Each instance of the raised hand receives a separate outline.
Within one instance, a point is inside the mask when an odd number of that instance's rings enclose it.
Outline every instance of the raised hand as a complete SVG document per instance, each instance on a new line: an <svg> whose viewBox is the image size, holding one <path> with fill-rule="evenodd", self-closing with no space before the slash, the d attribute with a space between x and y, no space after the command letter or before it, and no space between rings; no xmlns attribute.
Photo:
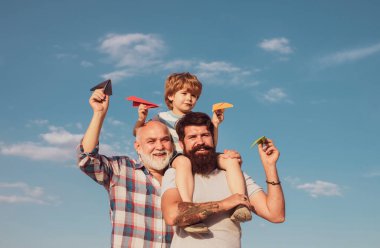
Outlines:
<svg viewBox="0 0 380 248"><path fill-rule="evenodd" d="M258 144L258 151L264 167L269 166L275 166L278 159L280 155L280 153L276 147L275 146L272 140L267 138L265 143L262 143Z"/></svg>
<svg viewBox="0 0 380 248"><path fill-rule="evenodd" d="M140 104L138 108L138 121L141 122L145 123L145 121L147 117L148 113L148 109L147 105L143 104Z"/></svg>
<svg viewBox="0 0 380 248"><path fill-rule="evenodd" d="M106 113L108 109L109 103L109 96L105 94L104 93L104 89L96 89L91 96L89 100L89 103L92 108L94 112Z"/></svg>

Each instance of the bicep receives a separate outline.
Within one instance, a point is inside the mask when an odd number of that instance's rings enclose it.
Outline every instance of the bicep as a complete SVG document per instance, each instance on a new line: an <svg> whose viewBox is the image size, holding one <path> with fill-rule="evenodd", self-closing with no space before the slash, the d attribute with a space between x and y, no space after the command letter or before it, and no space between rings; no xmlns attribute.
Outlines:
<svg viewBox="0 0 380 248"><path fill-rule="evenodd" d="M269 216L270 216L269 211L267 204L267 196L265 192L261 190L262 191L257 192L254 194L250 196L250 202L254 209L254 212L259 216L267 220L268 220Z"/></svg>

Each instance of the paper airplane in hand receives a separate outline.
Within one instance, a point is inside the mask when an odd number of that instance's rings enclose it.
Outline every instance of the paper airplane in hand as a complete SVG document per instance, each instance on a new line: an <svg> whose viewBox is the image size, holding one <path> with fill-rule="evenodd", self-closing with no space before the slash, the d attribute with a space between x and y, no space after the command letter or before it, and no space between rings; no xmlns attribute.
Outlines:
<svg viewBox="0 0 380 248"><path fill-rule="evenodd" d="M252 143L250 148L252 148L257 144L261 144L266 142L266 138L267 137L264 136L260 137L260 138L256 140Z"/></svg>
<svg viewBox="0 0 380 248"><path fill-rule="evenodd" d="M103 89L105 94L108 95L112 95L112 84L110 79L109 79L105 81L104 81L90 89L90 91L95 91L97 89Z"/></svg>
<svg viewBox="0 0 380 248"><path fill-rule="evenodd" d="M223 110L227 108L232 108L233 106L232 104L225 102L222 102L214 104L213 103L212 110L214 112L218 110Z"/></svg>
<svg viewBox="0 0 380 248"><path fill-rule="evenodd" d="M148 108L155 108L160 107L156 104L137 97L135 96L129 96L129 97L125 99L133 102L133 107L137 107L141 104L145 104L147 107Z"/></svg>

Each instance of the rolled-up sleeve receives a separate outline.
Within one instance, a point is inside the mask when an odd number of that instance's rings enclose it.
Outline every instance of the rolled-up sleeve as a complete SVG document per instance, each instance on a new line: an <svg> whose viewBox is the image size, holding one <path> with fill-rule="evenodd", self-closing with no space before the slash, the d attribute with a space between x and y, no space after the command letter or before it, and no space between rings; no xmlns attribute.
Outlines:
<svg viewBox="0 0 380 248"><path fill-rule="evenodd" d="M81 143L77 146L77 157L78 161L77 163L80 169L91 178L98 183L102 185L108 189L109 187L111 177L112 179L113 172L112 163L112 159L98 153L99 149L99 144L90 152L85 152Z"/></svg>

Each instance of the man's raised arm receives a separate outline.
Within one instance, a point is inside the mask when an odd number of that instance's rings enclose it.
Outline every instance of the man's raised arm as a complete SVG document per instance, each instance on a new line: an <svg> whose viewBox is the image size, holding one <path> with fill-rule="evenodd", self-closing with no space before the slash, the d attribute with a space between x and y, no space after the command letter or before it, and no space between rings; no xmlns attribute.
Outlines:
<svg viewBox="0 0 380 248"><path fill-rule="evenodd" d="M82 141L82 144L84 152L92 152L98 143L100 133L103 123L105 117L108 109L110 96L105 94L103 89L96 89L89 99L90 106L91 106L93 110L93 115L90 123Z"/></svg>

